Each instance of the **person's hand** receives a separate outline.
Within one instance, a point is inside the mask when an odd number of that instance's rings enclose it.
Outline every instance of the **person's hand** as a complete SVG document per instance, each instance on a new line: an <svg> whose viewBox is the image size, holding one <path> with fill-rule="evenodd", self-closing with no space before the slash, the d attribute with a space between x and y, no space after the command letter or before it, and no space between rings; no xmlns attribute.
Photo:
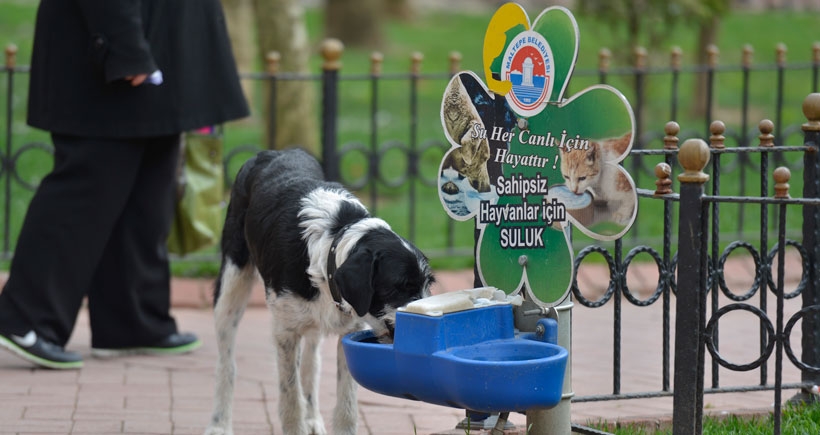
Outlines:
<svg viewBox="0 0 820 435"><path fill-rule="evenodd" d="M148 74L137 74L139 75L127 76L126 75L125 80L130 82L131 86L135 87L140 85L148 78Z"/></svg>

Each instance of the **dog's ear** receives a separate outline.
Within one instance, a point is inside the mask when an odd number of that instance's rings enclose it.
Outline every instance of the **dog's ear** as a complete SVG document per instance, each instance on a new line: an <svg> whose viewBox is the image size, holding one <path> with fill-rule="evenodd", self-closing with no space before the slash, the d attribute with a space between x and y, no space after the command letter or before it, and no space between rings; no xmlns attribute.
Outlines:
<svg viewBox="0 0 820 435"><path fill-rule="evenodd" d="M374 294L374 290L372 284L372 279L374 268L374 257L372 253L365 249L360 249L347 258L337 271L333 278L342 297L353 307L357 314L361 317L365 316L368 312L371 305Z"/></svg>

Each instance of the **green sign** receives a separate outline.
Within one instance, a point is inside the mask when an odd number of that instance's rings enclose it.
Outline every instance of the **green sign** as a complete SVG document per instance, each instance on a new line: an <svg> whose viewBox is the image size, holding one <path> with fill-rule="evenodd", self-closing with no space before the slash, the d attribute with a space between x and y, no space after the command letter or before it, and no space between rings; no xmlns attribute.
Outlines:
<svg viewBox="0 0 820 435"><path fill-rule="evenodd" d="M619 163L629 154L634 136L634 116L626 98L614 88L603 85L590 87L568 98L563 95L574 67L578 48L578 26L572 14L566 8L554 7L544 10L531 25L525 12L518 4L506 3L494 14L485 35L483 55L485 82L473 72L462 72L453 77L444 93L441 112L442 124L452 148L445 154L440 169L439 194L443 207L452 218L462 221L473 219L479 232L476 260L481 281L511 294L521 291L543 306L552 306L562 301L570 290L574 257L569 239L571 224L587 235L600 240L611 240L621 237L631 226L637 213L637 198L634 181Z"/></svg>

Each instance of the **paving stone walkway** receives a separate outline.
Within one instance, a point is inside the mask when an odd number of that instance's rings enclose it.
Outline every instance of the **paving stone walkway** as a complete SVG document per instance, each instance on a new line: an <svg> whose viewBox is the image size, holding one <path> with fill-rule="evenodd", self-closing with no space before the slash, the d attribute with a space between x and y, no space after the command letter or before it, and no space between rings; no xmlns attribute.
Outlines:
<svg viewBox="0 0 820 435"><path fill-rule="evenodd" d="M131 357L113 360L96 360L90 356L87 312L83 311L68 348L84 355L86 366L80 371L54 371L37 369L5 352L0 352L0 434L201 434L209 420L216 351L209 300L211 280L175 279L173 290L174 313L181 329L198 333L205 345L190 355L170 357ZM281 434L277 412L277 388L270 328L271 318L264 307L262 287L255 289L252 304L241 323L237 341L238 374L234 421L236 434ZM575 394L584 396L613 393L613 302L593 310L576 304L573 310L572 381ZM662 311L660 302L641 309L624 300L621 354L621 393L661 390ZM376 394L359 388L360 434L387 435L450 433L463 417L464 411ZM581 424L606 420L668 421L672 411L672 397L577 403L572 404L572 420ZM723 318L720 330L721 353L730 360L743 363L757 359L757 319L745 312L735 312ZM738 394L711 394L704 399L707 412L760 412L772 409L773 391ZM324 341L320 409L329 423L335 398L335 340ZM654 265L631 266L627 284L638 297L645 298L652 292L658 275ZM584 264L579 272L580 286L588 298L597 298L605 288L608 272L600 266ZM727 263L726 276L731 288L743 294L754 273L748 262L740 260ZM438 292L471 287L472 271L439 272ZM745 385L759 382L759 372L736 373L721 369L720 385ZM799 382L799 371L786 359L783 382ZM792 289L799 279L800 269L790 268L786 285ZM800 297L786 302L787 317L799 310ZM525 415L513 414L510 419L521 429L526 423ZM800 355L799 327L790 341ZM774 297L769 296L770 313L773 317ZM769 362L769 374L774 372L774 362ZM707 387L713 382L707 369ZM785 391L784 400L795 392Z"/></svg>

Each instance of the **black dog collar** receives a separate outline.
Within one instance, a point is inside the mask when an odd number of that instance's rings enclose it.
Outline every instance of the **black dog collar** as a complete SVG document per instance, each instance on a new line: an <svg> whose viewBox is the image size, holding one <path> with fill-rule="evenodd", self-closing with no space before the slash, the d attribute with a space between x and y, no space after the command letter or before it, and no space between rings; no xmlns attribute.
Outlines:
<svg viewBox="0 0 820 435"><path fill-rule="evenodd" d="M336 273L337 267L335 259L336 257L336 249L344 234L354 223L349 223L340 229L333 239L327 258L327 279L331 295L337 307L341 310L342 297L339 290L336 285L333 276Z"/></svg>

